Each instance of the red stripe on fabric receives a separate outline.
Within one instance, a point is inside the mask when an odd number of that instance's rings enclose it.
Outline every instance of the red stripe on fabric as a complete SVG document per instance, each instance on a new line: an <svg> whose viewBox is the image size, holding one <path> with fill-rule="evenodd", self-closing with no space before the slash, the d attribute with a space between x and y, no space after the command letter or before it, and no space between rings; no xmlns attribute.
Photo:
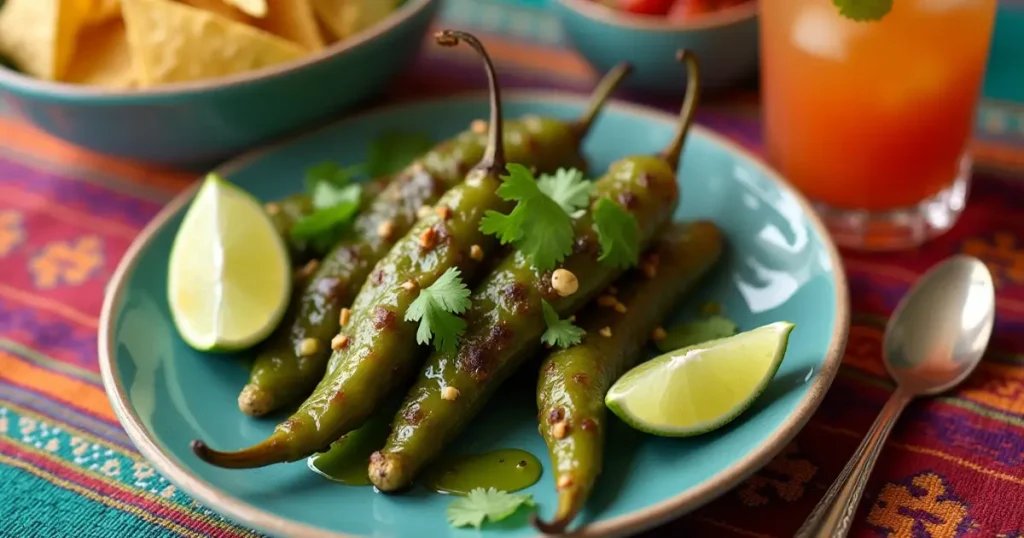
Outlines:
<svg viewBox="0 0 1024 538"><path fill-rule="evenodd" d="M182 507L172 503L162 503L134 493L119 484L104 481L90 476L64 464L59 460L31 451L25 450L0 436L0 451L60 477L78 484L90 490L144 510L165 517L177 524L196 531L219 537L245 537L245 535L237 533L223 527L216 526L195 517Z"/></svg>

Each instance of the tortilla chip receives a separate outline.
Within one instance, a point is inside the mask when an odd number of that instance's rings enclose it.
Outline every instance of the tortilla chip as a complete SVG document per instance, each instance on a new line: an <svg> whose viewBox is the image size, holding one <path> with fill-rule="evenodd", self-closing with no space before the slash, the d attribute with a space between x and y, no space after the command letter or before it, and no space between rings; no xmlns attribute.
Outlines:
<svg viewBox="0 0 1024 538"><path fill-rule="evenodd" d="M75 47L76 39L84 20L83 4L76 0L7 0L0 12L0 53L13 61L22 72L41 79L56 80L62 77L66 70Z"/></svg>
<svg viewBox="0 0 1024 538"><path fill-rule="evenodd" d="M92 26L83 31L79 37L79 45L72 59L67 73L63 80L72 83L95 85L112 88L127 88L134 85L135 77L123 22L117 18L104 24Z"/></svg>
<svg viewBox="0 0 1024 538"><path fill-rule="evenodd" d="M239 22L247 24L254 24L254 19L237 8L226 3L221 0L179 0L182 2L196 8L211 12L226 18Z"/></svg>
<svg viewBox="0 0 1024 538"><path fill-rule="evenodd" d="M84 24L89 25L94 25L101 24L119 17L121 9L120 0L85 0L86 4L85 19Z"/></svg>
<svg viewBox="0 0 1024 538"><path fill-rule="evenodd" d="M253 17L262 18L267 15L268 9L267 0L222 0L223 2L239 9L243 12Z"/></svg>
<svg viewBox="0 0 1024 538"><path fill-rule="evenodd" d="M398 0L312 0L314 8L320 20L336 40L342 40L381 21L393 12L398 6Z"/></svg>
<svg viewBox="0 0 1024 538"><path fill-rule="evenodd" d="M268 10L266 18L256 20L257 26L267 31L299 44L312 51L320 50L326 45L318 25L310 0L268 0Z"/></svg>
<svg viewBox="0 0 1024 538"><path fill-rule="evenodd" d="M122 0L122 8L134 70L142 87L165 83L192 81L220 77L257 69L293 60L307 53L302 47L264 31L200 9L166 0Z"/></svg>

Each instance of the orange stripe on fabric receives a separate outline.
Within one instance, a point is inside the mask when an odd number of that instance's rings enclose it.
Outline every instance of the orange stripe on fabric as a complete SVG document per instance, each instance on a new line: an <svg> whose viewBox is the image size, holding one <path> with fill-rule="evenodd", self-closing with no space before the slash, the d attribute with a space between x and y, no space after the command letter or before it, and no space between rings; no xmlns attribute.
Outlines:
<svg viewBox="0 0 1024 538"><path fill-rule="evenodd" d="M0 198L20 208L47 215L47 216L76 226L87 227L103 234L114 234L130 240L134 239L139 230L132 226L110 219L96 216L80 210L58 205L50 198L38 195L21 190L7 187L0 187Z"/></svg>
<svg viewBox="0 0 1024 538"><path fill-rule="evenodd" d="M10 353L0 351L0 378L10 383L45 395L49 398L63 402L70 406L86 412L95 417L116 423L117 419L102 388L52 372L29 363Z"/></svg>
<svg viewBox="0 0 1024 538"><path fill-rule="evenodd" d="M45 297L37 295L0 283L0 297L14 301L24 305L29 306L61 316L89 328L98 329L98 318L89 315L57 301L51 300Z"/></svg>
<svg viewBox="0 0 1024 538"><path fill-rule="evenodd" d="M1024 485L1024 478L986 468L980 465L936 449L901 443L889 440L886 445L910 452L936 457L986 476L1010 482L1019 485ZM859 439L863 438L863 433L856 432L851 430L812 423L810 426L830 433Z"/></svg>
<svg viewBox="0 0 1024 538"><path fill-rule="evenodd" d="M29 153L70 166L79 166L89 168L139 182L174 193L183 189L194 180L196 174L145 166L91 152L62 141L43 132L20 120L0 118L0 139L9 148Z"/></svg>
<svg viewBox="0 0 1024 538"><path fill-rule="evenodd" d="M957 391L957 396L1009 413L1019 415L1024 411L1024 367L1017 365L1011 365L983 362L979 366L979 370L962 386Z"/></svg>

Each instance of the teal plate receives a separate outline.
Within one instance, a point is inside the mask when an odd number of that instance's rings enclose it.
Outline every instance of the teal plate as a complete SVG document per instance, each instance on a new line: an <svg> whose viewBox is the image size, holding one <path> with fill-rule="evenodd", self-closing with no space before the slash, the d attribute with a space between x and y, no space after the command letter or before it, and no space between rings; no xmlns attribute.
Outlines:
<svg viewBox="0 0 1024 538"><path fill-rule="evenodd" d="M719 136L699 128L693 131L684 154L681 178L683 197L676 219L712 218L724 231L730 246L721 266L677 309L676 318L691 316L708 300L717 301L742 330L783 319L797 323L778 375L755 405L730 425L715 432L691 439L664 439L642 435L617 422L609 426L607 466L583 519L586 536L637 532L695 508L721 494L769 461L801 428L820 403L837 370L847 336L849 315L845 277L836 249L804 199L754 157ZM224 450L253 444L269 434L276 421L251 419L239 413L235 397L248 378L244 363L237 357L207 355L191 350L177 335L169 315L165 287L168 251L194 190L177 197L139 236L117 269L103 308L99 343L102 377L113 406L132 441L160 472L205 505L241 523L281 536L470 537L477 531L449 528L443 511L451 499L418 488L402 496L384 496L367 487L343 487L315 475L301 462L255 470L223 470L203 463L190 452L189 441L200 438ZM266 201L300 189L302 172L311 164L327 159L358 163L374 136L389 129L421 130L438 138L450 136L486 114L486 99L478 95L381 108L238 160L220 170L229 179ZM509 383L452 450L476 453L498 448L523 448L547 462L544 444L537 431L533 388L528 372ZM675 117L619 102L608 107L585 142L585 150L594 170L602 170L622 155L656 153L674 130ZM584 99L563 95L510 92L505 101L508 116L532 113L575 119L584 109ZM540 481L526 491L533 494L544 517L553 512L555 499L551 473L547 468ZM536 532L520 519L484 529L484 536L533 536Z"/></svg>

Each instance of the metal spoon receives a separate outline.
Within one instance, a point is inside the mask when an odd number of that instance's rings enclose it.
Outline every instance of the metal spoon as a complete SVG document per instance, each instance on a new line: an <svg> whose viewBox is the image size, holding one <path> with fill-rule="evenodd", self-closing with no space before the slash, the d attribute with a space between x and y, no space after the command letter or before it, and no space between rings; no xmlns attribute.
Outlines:
<svg viewBox="0 0 1024 538"><path fill-rule="evenodd" d="M794 538L844 538L849 531L866 483L885 441L903 409L915 397L936 394L950 389L966 378L981 360L992 331L995 312L995 295L992 277L986 266L976 258L960 254L930 269L900 302L886 327L883 348L883 363L898 385L851 459L796 534Z"/></svg>

